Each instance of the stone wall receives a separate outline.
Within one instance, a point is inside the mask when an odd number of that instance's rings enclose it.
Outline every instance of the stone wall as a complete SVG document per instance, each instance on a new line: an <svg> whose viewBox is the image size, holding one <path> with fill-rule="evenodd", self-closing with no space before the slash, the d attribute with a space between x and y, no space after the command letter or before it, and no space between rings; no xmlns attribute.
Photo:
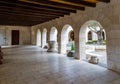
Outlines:
<svg viewBox="0 0 120 84"><path fill-rule="evenodd" d="M76 14L72 13L70 15L66 15L63 17L58 18L45 23L36 25L32 27L32 29L36 34L36 30L39 29L42 31L45 27L46 28L48 32L47 32L48 39L49 37L50 30L53 26L57 28L58 32L57 39L58 37L58 41L59 53L61 49L61 33L63 26L65 26L67 24L71 25L75 33L75 50L76 48L75 54L75 58L81 58L82 56L81 52L79 52L83 50L80 50L85 48L79 48L85 43L80 44L80 42L83 38L84 40L84 36L79 36L83 34L80 34L81 28L83 28L83 24L90 20L95 20L99 22L104 28L106 32L107 48L107 54L108 68L113 70L118 71L120 72L120 17L120 10L119 12L120 6L120 0L111 0L111 2L109 3L101 3L103 2L97 3L97 4L95 8L88 7L87 6L85 11L80 11L78 10ZM32 44L35 44L35 35L32 35Z"/></svg>
<svg viewBox="0 0 120 84"><path fill-rule="evenodd" d="M5 30L6 44L7 45L11 45L11 37L12 39L11 35L11 31L14 30L19 30L20 34L19 32L20 36L19 34L19 44L22 45L26 45L30 44L30 27L18 26L0 26L0 30L1 29Z"/></svg>

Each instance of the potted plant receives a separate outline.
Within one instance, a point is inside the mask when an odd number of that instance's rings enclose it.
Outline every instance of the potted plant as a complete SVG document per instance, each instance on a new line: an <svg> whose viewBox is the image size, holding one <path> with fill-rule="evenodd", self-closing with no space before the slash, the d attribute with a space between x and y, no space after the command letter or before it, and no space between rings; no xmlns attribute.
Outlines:
<svg viewBox="0 0 120 84"><path fill-rule="evenodd" d="M71 44L71 49L67 54L68 57L74 57L75 50L75 46L73 41Z"/></svg>

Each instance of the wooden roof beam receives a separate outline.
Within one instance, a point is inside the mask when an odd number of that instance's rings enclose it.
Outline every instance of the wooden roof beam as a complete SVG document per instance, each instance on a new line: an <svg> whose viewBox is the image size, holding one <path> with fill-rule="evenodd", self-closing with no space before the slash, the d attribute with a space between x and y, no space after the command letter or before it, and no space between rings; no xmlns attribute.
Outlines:
<svg viewBox="0 0 120 84"><path fill-rule="evenodd" d="M13 10L13 11L6 9L0 9L1 14L3 12L11 14L20 15L28 16L35 17L42 17L40 16L45 17L43 16L48 17L53 17L54 16L61 17L59 16L63 17L65 15L56 15L58 14L54 15L45 14L35 13L30 12L32 13L28 12L30 13L23 11L25 12L21 11Z"/></svg>
<svg viewBox="0 0 120 84"><path fill-rule="evenodd" d="M40 17L36 16L26 15L22 14L18 14L5 12L0 12L0 16L1 15L0 17L6 16L5 18L11 18L9 17L15 18L17 18L19 21L18 17L25 18L35 18L37 20L38 19L42 19L47 18L45 19L54 18L59 18L59 16L48 17L46 16L38 16ZM14 17L12 17L12 16L13 16Z"/></svg>
<svg viewBox="0 0 120 84"><path fill-rule="evenodd" d="M68 9L73 10L85 10L85 8L84 7L79 5L80 6L71 5L60 3L53 2L51 1L37 0L18 0L20 1L28 3L36 4L39 5L44 6L58 8L66 9L70 10Z"/></svg>
<svg viewBox="0 0 120 84"><path fill-rule="evenodd" d="M30 12L35 13L44 14L53 15L57 15L55 14L60 15L68 15L70 13L66 12L57 12L49 11L41 10L42 12L36 10L32 10L24 8L18 7L14 8L16 7L3 6L5 5L0 4L0 9L2 9L7 10L5 9L10 10L24 11L30 13L28 12L32 13Z"/></svg>
<svg viewBox="0 0 120 84"><path fill-rule="evenodd" d="M77 4L84 5L85 6L96 7L96 4L91 2L89 2L82 0L63 0L67 2L71 2Z"/></svg>
<svg viewBox="0 0 120 84"><path fill-rule="evenodd" d="M3 0L5 1L0 1L1 4L12 5L16 6L14 7L18 6L30 8L34 10L35 9L39 10L40 9L46 10L47 11L51 10L52 11L56 11L67 12L71 12L76 13L76 10L65 9L59 8L50 7L46 6L42 6L35 4L30 3L26 3L18 1L14 1L14 0L11 1L7 0Z"/></svg>
<svg viewBox="0 0 120 84"><path fill-rule="evenodd" d="M98 1L108 3L111 1L109 0L96 0Z"/></svg>

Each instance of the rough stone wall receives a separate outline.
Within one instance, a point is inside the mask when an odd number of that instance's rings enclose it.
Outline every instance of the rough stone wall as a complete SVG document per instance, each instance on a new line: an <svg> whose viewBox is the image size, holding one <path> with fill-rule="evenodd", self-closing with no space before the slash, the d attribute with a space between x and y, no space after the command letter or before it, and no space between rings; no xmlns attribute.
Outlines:
<svg viewBox="0 0 120 84"><path fill-rule="evenodd" d="M108 68L113 70L118 71L120 72L120 17L120 0L111 0L111 2L109 3L103 3L101 2L96 4L98 5L94 8L88 7L87 6L85 11L77 11L77 13L75 14L71 13L70 15L66 15L57 19L41 24L34 26L32 28L34 31L39 28L42 31L43 28L47 28L48 37L48 39L50 35L49 34L50 30L53 26L57 28L58 32L58 40L59 52L61 48L61 32L64 25L68 24L72 26L75 33L75 50L76 48L75 54L75 58L80 58L80 48L78 47L82 47L80 45L79 37L81 41L83 39L81 38L80 37L80 32L82 25L86 22L90 20L95 20L99 22L104 28L106 32L107 48ZM34 44L35 39L34 40L32 43ZM34 38L36 37L32 36L32 38Z"/></svg>
<svg viewBox="0 0 120 84"><path fill-rule="evenodd" d="M19 40L20 41L19 44L22 45L29 45L30 43L30 27L18 26L0 26L0 29L4 29L6 32L6 45L11 45L11 39L12 39L11 35L11 31L14 30L19 30L20 31L19 35L20 33L19 37L20 35Z"/></svg>

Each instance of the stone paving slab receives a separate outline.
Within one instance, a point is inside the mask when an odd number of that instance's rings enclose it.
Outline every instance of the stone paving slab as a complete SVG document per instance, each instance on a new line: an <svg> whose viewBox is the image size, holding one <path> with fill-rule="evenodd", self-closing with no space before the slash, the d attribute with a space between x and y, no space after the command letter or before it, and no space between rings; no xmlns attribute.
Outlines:
<svg viewBox="0 0 120 84"><path fill-rule="evenodd" d="M120 74L117 73L109 70L107 68L101 67L97 65L90 64L86 62L78 60L73 59L66 56L55 53L47 53L46 50L44 50L38 47L34 46L23 46L21 47L5 49L2 51L5 53L4 56L4 60L3 65L0 65L0 84L120 84Z"/></svg>

